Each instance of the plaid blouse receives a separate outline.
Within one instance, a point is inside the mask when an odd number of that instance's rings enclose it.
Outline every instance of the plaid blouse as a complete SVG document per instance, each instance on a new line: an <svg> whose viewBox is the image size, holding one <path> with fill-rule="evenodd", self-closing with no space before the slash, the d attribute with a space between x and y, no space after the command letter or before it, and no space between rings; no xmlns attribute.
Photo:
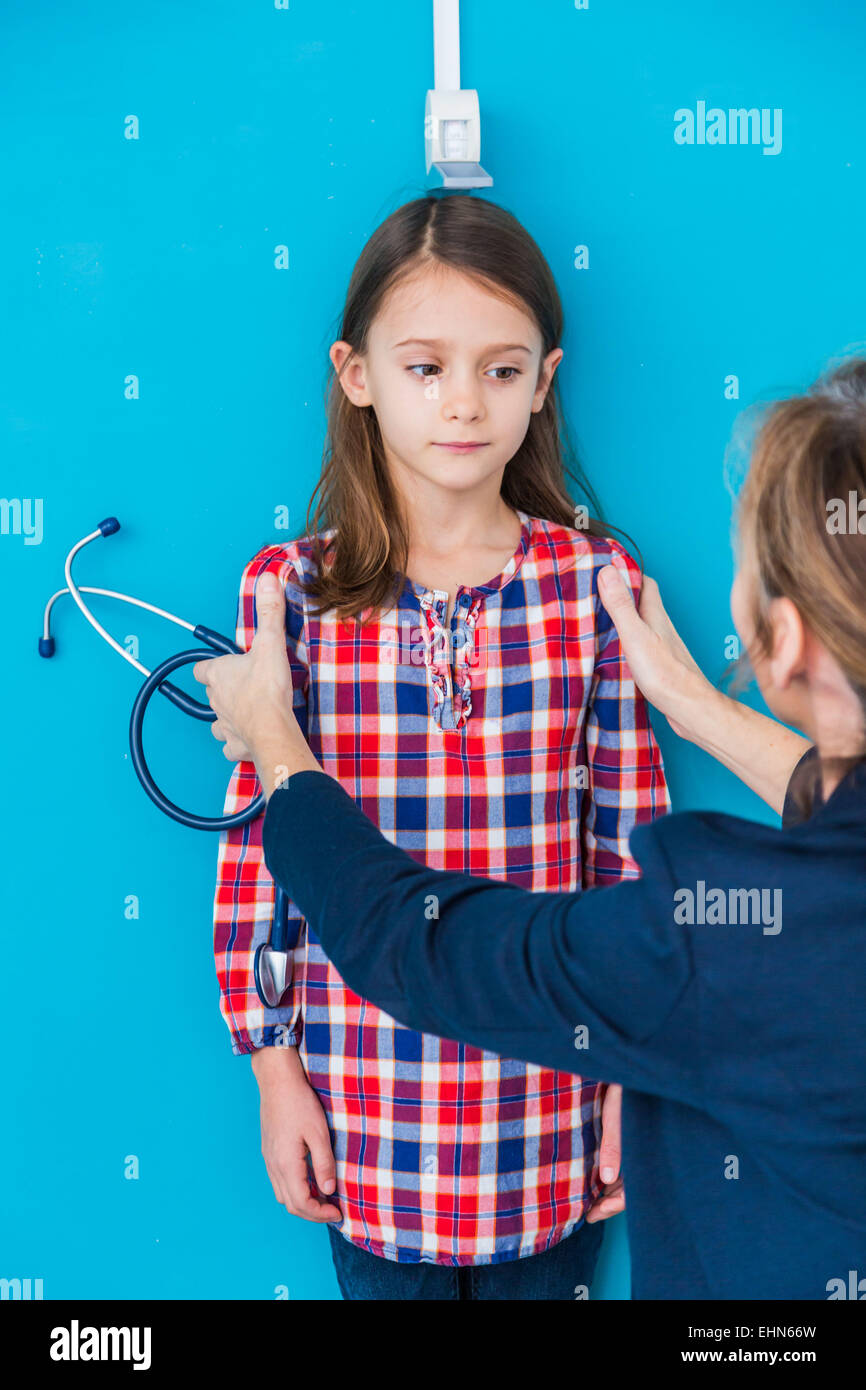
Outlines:
<svg viewBox="0 0 866 1390"><path fill-rule="evenodd" d="M461 586L446 629L448 594L406 580L399 602L366 626L310 613L297 580L313 572L310 538L264 547L243 571L236 642L247 650L255 633L255 582L267 569L276 572L287 594L286 628L296 716L315 756L388 838L431 867L507 880L534 891L570 891L639 875L626 843L632 826L671 809L660 753L596 583L599 568L614 563L638 595L640 569L619 543L518 512L523 530L517 550L499 576L477 587ZM461 1265L492 1263L536 1254L568 1236L601 1189L596 1162L604 1084L409 1030L348 988L291 900L288 915L296 941L293 978L278 1009L261 1005L255 989L252 958L269 931L275 889L261 854L262 817L220 836L214 911L215 954L222 1010L236 1055L267 1045L296 1045L308 1080L325 1109L335 1156L341 1235L370 1252L398 1261ZM224 810L235 811L260 790L253 764L241 761L231 775Z"/></svg>

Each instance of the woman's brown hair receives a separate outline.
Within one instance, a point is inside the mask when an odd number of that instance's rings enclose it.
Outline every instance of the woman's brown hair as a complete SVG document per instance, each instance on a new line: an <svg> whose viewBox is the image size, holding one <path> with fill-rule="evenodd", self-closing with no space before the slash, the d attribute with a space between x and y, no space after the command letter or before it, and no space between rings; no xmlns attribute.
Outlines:
<svg viewBox="0 0 866 1390"><path fill-rule="evenodd" d="M351 275L338 336L353 348L342 367L367 351L369 330L391 289L436 263L456 269L493 293L517 304L535 320L542 338L542 359L560 344L564 327L563 309L553 276L538 245L515 217L497 204L466 194L429 193L398 208L377 228L362 250ZM370 615L393 604L405 579L409 541L397 497L391 485L375 413L371 406L357 407L348 399L337 376L331 372L326 402L327 427L321 476L309 504L303 535L311 536L317 573L304 584L319 613L334 608L341 618ZM531 415L526 437L505 469L500 494L511 507L556 523L576 526L576 508L565 482L568 472L589 505L580 525L590 534L603 535L616 528L602 522L597 499L576 459L561 407L555 375L540 411ZM326 543L319 538L328 529L335 533Z"/></svg>
<svg viewBox="0 0 866 1390"><path fill-rule="evenodd" d="M767 406L751 452L751 462L738 501L736 520L741 537L748 539L755 562L757 579L752 618L757 652L768 653L773 638L767 609L772 598L785 596L794 603L806 624L838 664L860 703L864 721L864 737L860 752L844 757L812 758L792 791L801 811L807 814L815 803L822 766L838 778L866 760L866 358L854 357L829 370L805 393ZM748 652L734 666L734 688L752 671Z"/></svg>

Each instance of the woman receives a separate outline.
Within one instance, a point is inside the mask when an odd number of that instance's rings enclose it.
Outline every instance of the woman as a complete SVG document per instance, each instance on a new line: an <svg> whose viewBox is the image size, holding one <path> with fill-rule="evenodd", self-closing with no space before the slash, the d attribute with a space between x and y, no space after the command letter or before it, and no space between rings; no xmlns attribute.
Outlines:
<svg viewBox="0 0 866 1390"><path fill-rule="evenodd" d="M293 721L280 596L260 594L258 634L249 654L198 663L229 759L252 758L269 801L262 836L268 869L291 893L349 985L409 1026L543 1065L580 1070L623 1084L623 1152L629 1180L629 1227L635 1298L844 1298L866 1271L866 734L866 542L857 525L866 496L866 361L855 359L799 397L774 405L759 435L739 507L738 570L731 596L732 614L768 706L779 719L805 730L811 747L772 720L736 707L706 683L669 624L654 587L647 581L639 619L616 575L608 569L602 592L639 685L679 732L719 756L786 816L782 830L719 813L679 813L636 827L629 841L641 878L581 893L530 893L513 885L428 869L385 840L334 780L322 774Z"/></svg>

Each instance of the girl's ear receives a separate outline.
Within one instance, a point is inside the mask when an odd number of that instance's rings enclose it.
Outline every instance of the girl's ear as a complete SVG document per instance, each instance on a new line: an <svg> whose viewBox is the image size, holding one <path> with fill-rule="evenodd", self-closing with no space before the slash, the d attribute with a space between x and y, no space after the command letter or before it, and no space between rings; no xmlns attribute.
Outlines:
<svg viewBox="0 0 866 1390"><path fill-rule="evenodd" d="M552 382L554 373L563 356L563 351L560 347L552 350L547 356L541 365L539 383L533 398L532 411L537 413L541 409Z"/></svg>
<svg viewBox="0 0 866 1390"><path fill-rule="evenodd" d="M329 355L342 387L349 400L356 406L372 405L372 399L367 389L365 377L365 366L362 358L356 354L352 362L345 366L353 351L349 343L341 340L332 344L329 350Z"/></svg>

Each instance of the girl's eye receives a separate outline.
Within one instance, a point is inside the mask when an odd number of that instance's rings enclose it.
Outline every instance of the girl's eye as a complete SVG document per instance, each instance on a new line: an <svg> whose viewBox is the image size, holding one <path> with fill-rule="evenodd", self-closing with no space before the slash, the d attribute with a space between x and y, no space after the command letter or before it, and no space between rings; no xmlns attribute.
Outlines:
<svg viewBox="0 0 866 1390"><path fill-rule="evenodd" d="M423 369L427 367L432 367L436 371L441 370L434 364L427 363L423 364L415 364L407 368L407 370L414 373L420 369Z"/></svg>
<svg viewBox="0 0 866 1390"><path fill-rule="evenodd" d="M496 372L508 372L513 374L507 377L499 377L498 380L504 383L514 380L522 373L521 369L510 366L501 366L489 370ZM413 364L406 369L410 372L414 373L421 371L423 375L420 379L430 379L425 369L429 367L435 372L442 371L439 367L434 364L426 363L424 364Z"/></svg>

